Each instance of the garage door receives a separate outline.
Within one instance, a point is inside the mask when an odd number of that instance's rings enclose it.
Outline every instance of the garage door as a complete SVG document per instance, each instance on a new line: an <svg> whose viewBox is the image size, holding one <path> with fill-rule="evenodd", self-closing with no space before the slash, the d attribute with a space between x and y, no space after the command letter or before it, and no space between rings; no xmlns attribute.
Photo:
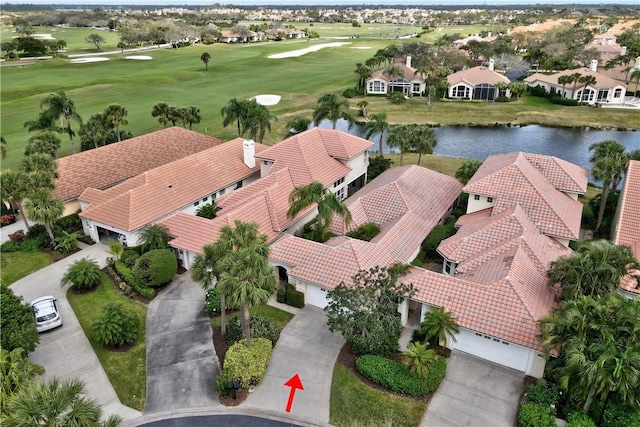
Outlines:
<svg viewBox="0 0 640 427"><path fill-rule="evenodd" d="M306 289L305 302L306 303L320 308L324 308L328 302L326 296L328 291L315 286L307 285Z"/></svg>
<svg viewBox="0 0 640 427"><path fill-rule="evenodd" d="M459 333L456 337L457 341L452 343L453 348L486 360L521 371L526 373L529 368L533 354L532 350L485 335L461 328Z"/></svg>

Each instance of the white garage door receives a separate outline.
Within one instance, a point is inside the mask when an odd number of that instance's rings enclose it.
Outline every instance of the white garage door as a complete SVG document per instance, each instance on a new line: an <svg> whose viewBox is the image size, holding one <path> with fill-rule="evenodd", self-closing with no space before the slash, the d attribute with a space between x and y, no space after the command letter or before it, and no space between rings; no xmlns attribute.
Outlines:
<svg viewBox="0 0 640 427"><path fill-rule="evenodd" d="M502 341L495 338L473 332L467 329L460 328L460 332L456 337L457 341L452 343L453 348L489 361L521 371L526 373L531 363L531 359L533 355L533 351L524 347Z"/></svg>
<svg viewBox="0 0 640 427"><path fill-rule="evenodd" d="M328 291L315 286L307 285L306 290L305 300L305 304L309 304L320 308L324 308L328 302L326 296Z"/></svg>

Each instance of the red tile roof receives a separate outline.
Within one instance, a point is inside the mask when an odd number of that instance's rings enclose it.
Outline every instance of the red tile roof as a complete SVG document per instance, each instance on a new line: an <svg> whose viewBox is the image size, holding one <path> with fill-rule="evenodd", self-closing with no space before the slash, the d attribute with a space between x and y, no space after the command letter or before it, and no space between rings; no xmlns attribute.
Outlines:
<svg viewBox="0 0 640 427"><path fill-rule="evenodd" d="M351 169L339 160L347 160L368 149L373 143L364 139L346 133L331 129L325 129L316 127L291 137L256 155L256 159L275 161L272 167L273 171L288 167L296 187L303 186L318 180L326 186L347 174Z"/></svg>
<svg viewBox="0 0 640 427"><path fill-rule="evenodd" d="M54 182L55 187L53 196L64 201L74 200L87 188L104 189L151 169L163 165L222 143L220 139L178 127L171 127L127 140L57 159L59 177Z"/></svg>
<svg viewBox="0 0 640 427"><path fill-rule="evenodd" d="M640 259L640 161L631 160L629 163L625 177L622 192L620 197L613 240L615 245L625 245L630 247L635 257Z"/></svg>
<svg viewBox="0 0 640 427"><path fill-rule="evenodd" d="M600 89L613 88L617 86L626 87L623 83L615 80L603 73L597 71L593 71L589 68L581 68L575 69L566 70L553 74L548 75L540 73L536 73L524 79L524 82L534 84L537 82L542 82L559 87L563 86L558 83L558 77L571 75L579 72L582 76L592 76L596 78L596 84L589 84L590 87ZM586 86L584 83L578 83L575 88L575 91ZM574 88L573 84L567 86L567 88L573 90Z"/></svg>
<svg viewBox="0 0 640 427"><path fill-rule="evenodd" d="M238 138L233 140L142 173L104 191L89 189L80 196L80 200L91 202L87 208L81 213L81 217L93 220L126 231L132 231L167 215L215 192L259 172L260 165L250 168L244 164L243 139ZM255 151L259 152L266 149L262 144L255 144Z"/></svg>
<svg viewBox="0 0 640 427"><path fill-rule="evenodd" d="M415 81L424 82L424 79L420 73L416 73L417 69L412 67L408 67L405 63L396 63L395 66L401 71L402 75L401 77L395 76L391 77L385 69L379 69L374 71L371 76L367 81L374 79L378 79L383 80L389 82L393 80L399 79L403 79L410 82Z"/></svg>
<svg viewBox="0 0 640 427"><path fill-rule="evenodd" d="M484 66L478 66L463 70L461 70L446 77L451 87L460 83L465 83L471 86L475 86L481 84L490 84L494 85L500 82L507 84L511 81L505 76Z"/></svg>
<svg viewBox="0 0 640 427"><path fill-rule="evenodd" d="M516 152L489 156L462 191L472 194L477 194L494 198L493 214L499 213L516 203L520 205L542 233L550 236L577 241L579 235L582 207L581 203L558 190L585 193L588 173L585 169L545 156L535 155Z"/></svg>

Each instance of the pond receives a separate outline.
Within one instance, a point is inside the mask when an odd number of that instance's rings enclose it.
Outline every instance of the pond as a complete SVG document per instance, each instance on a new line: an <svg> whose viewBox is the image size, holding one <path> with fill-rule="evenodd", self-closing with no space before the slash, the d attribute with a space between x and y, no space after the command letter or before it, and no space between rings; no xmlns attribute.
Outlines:
<svg viewBox="0 0 640 427"><path fill-rule="evenodd" d="M533 125L518 127L491 127L443 126L434 128L438 142L433 155L467 158L484 161L489 155L518 151L554 156L590 169L589 145L605 140L614 140L626 147L627 151L640 150L640 132L609 130L590 130L575 128L553 128ZM365 133L360 125L356 125L349 129L346 121L342 120L337 123L337 129L362 137ZM377 151L379 138L378 134L369 138L374 144L370 151ZM331 128L332 123L326 120L320 123L321 127ZM385 133L383 148L383 152L389 152ZM396 148L393 152L399 152Z"/></svg>

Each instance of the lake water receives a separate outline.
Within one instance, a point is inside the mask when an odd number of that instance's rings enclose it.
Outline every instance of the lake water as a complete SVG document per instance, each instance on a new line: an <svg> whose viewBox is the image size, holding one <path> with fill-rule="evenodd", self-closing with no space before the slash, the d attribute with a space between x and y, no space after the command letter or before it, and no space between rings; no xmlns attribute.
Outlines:
<svg viewBox="0 0 640 427"><path fill-rule="evenodd" d="M640 149L640 132L634 131L600 130L590 130L571 128L553 128L534 125L519 127L494 127L488 128L460 126L443 126L434 128L438 142L433 154L443 156L468 158L484 161L489 155L518 151L554 156L582 166L590 170L590 164L589 159L591 154L588 149L591 144L606 140L614 140L626 147L628 151ZM360 126L353 126L350 130L346 121L340 120L336 128L364 138L364 132ZM369 138L374 144L370 151L377 151L379 138L378 134ZM320 123L321 127L331 128L333 124L326 120ZM385 143L383 147L383 152L390 152L389 148ZM384 138L386 142L386 133Z"/></svg>

